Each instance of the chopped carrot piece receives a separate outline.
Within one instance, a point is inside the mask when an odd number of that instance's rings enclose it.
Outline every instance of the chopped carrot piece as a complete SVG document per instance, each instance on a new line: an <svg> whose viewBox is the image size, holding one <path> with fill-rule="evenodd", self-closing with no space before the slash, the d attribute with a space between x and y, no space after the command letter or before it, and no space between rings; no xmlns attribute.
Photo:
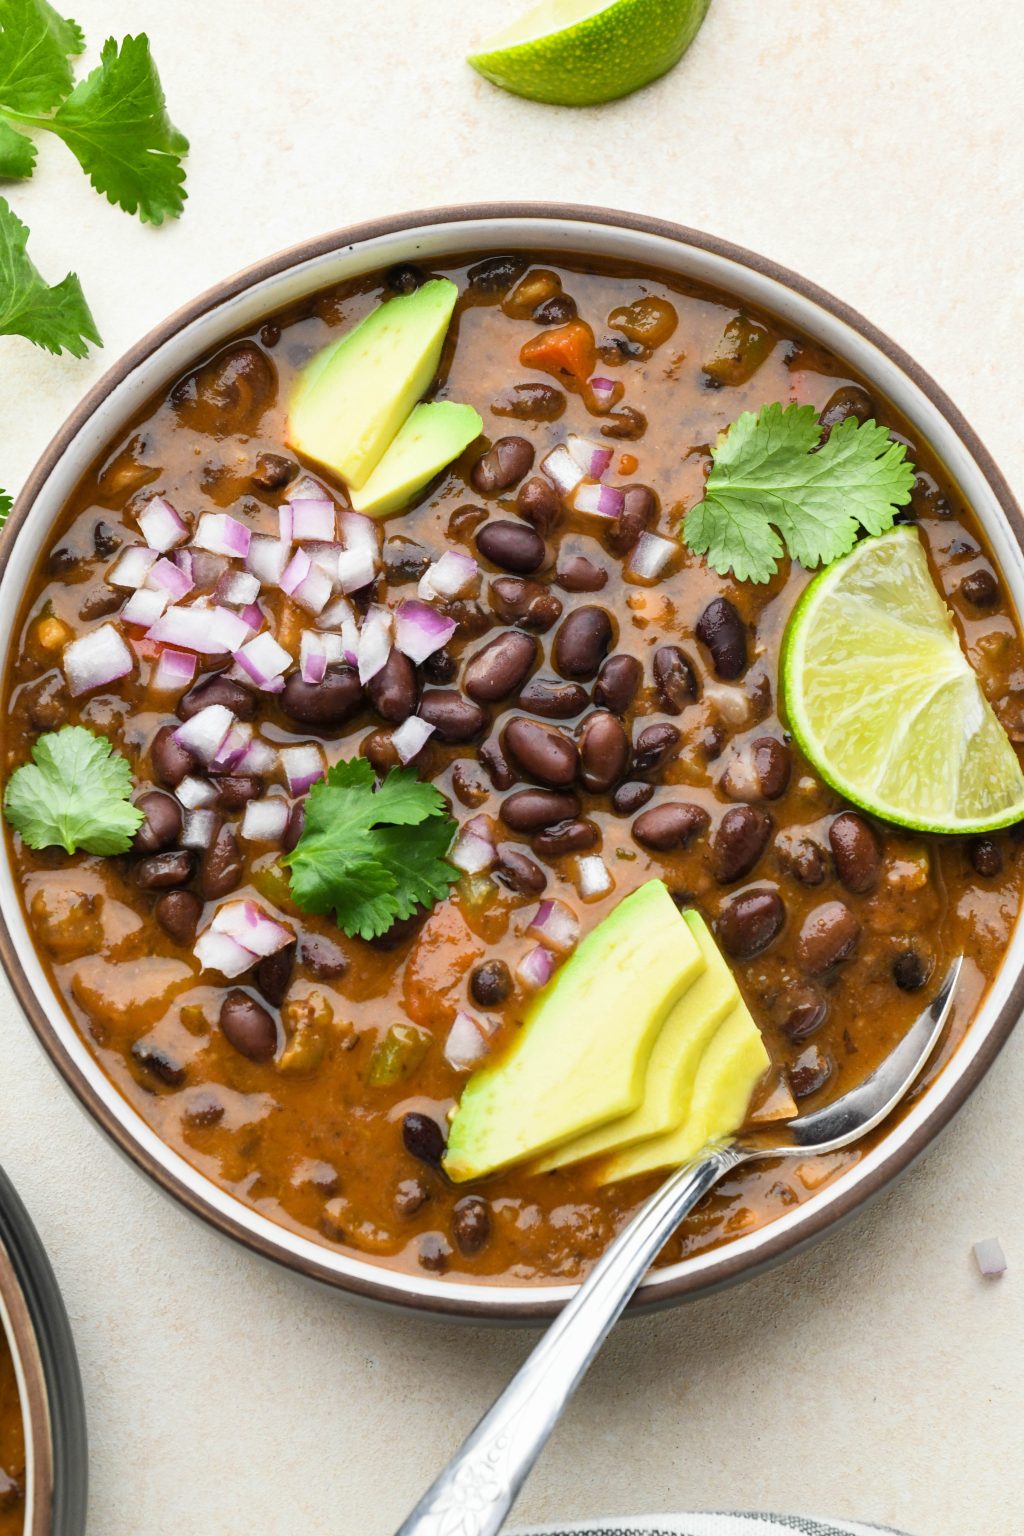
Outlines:
<svg viewBox="0 0 1024 1536"><path fill-rule="evenodd" d="M597 355L594 335L590 326L584 321L574 320L563 326L544 331L522 346L520 357L523 366L538 369L579 387L585 385L595 368Z"/></svg>

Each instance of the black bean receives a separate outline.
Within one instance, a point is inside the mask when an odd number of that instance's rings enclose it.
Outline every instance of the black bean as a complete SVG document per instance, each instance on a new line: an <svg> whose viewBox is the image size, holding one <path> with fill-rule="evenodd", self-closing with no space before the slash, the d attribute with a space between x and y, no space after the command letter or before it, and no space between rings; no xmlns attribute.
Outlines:
<svg viewBox="0 0 1024 1536"><path fill-rule="evenodd" d="M190 753L183 747L179 745L174 736L174 726L162 726L154 738L150 748L150 756L155 777L162 783L170 788L174 788L195 768L195 761Z"/></svg>
<svg viewBox="0 0 1024 1536"><path fill-rule="evenodd" d="M397 534L386 540L383 547L383 561L385 575L390 586L419 580L431 564L429 553L413 540Z"/></svg>
<svg viewBox="0 0 1024 1536"><path fill-rule="evenodd" d="M536 530L526 523L507 520L497 520L486 523L476 535L476 544L479 553L486 559L503 570L528 575L539 569L544 562L546 551L544 541Z"/></svg>
<svg viewBox="0 0 1024 1536"><path fill-rule="evenodd" d="M646 416L640 411L628 406L623 405L610 414L600 430L603 436L620 440L637 440L642 437L648 425Z"/></svg>
<svg viewBox="0 0 1024 1536"><path fill-rule="evenodd" d="M182 809L176 798L160 790L146 792L135 801L137 809L144 813L145 819L134 836L132 844L133 850L140 853L154 853L175 843L181 834L183 822Z"/></svg>
<svg viewBox="0 0 1024 1536"><path fill-rule="evenodd" d="M463 686L469 697L479 703L490 703L503 700L519 688L537 659L539 647L535 637L518 630L512 630L500 635L474 654L467 663L463 676Z"/></svg>
<svg viewBox="0 0 1024 1536"><path fill-rule="evenodd" d="M498 439L473 466L470 477L474 490L483 495L493 495L501 493L519 482L532 468L534 460L534 448L527 438L511 435ZM522 569L518 565L511 569Z"/></svg>
<svg viewBox="0 0 1024 1536"><path fill-rule="evenodd" d="M315 684L305 682L298 671L290 673L280 696L281 708L289 718L307 726L332 728L344 724L357 713L364 703L364 695L356 670L348 665L329 665L321 682Z"/></svg>
<svg viewBox="0 0 1024 1536"><path fill-rule="evenodd" d="M548 719L570 719L581 713L588 706L587 694L581 685L552 678L536 676L528 681L519 696L519 704L533 713Z"/></svg>
<svg viewBox="0 0 1024 1536"><path fill-rule="evenodd" d="M604 793L621 779L626 771L630 756L630 741L618 717L608 711L593 711L583 722L579 733L580 776L585 787L593 793Z"/></svg>
<svg viewBox="0 0 1024 1536"><path fill-rule="evenodd" d="M372 705L381 718L393 724L400 724L415 712L418 696L418 688L414 665L400 650L392 648L383 666L367 684L366 691Z"/></svg>
<svg viewBox="0 0 1024 1536"><path fill-rule="evenodd" d="M525 776L540 784L556 789L568 787L575 780L579 764L579 756L576 744L556 728L522 717L515 717L504 727L501 737L502 746L506 754Z"/></svg>
<svg viewBox="0 0 1024 1536"><path fill-rule="evenodd" d="M534 527L542 538L549 536L560 520L562 509L560 498L549 482L541 477L534 476L525 481L517 493L516 504L519 515Z"/></svg>
<svg viewBox="0 0 1024 1536"><path fill-rule="evenodd" d="M187 1103L182 1112L182 1119L189 1127L204 1129L217 1124L222 1120L225 1112L225 1106L212 1089L199 1089L191 1094Z"/></svg>
<svg viewBox="0 0 1024 1536"><path fill-rule="evenodd" d="M759 783L761 793L765 799L772 800L779 798L787 789L791 773L791 754L789 748L776 738L767 736L755 739L751 744L751 753L754 771Z"/></svg>
<svg viewBox="0 0 1024 1536"><path fill-rule="evenodd" d="M304 933L301 940L301 963L311 975L320 980L334 980L344 975L348 968L348 961L342 949L330 938L314 933Z"/></svg>
<svg viewBox="0 0 1024 1536"><path fill-rule="evenodd" d="M501 791L511 788L518 780L518 775L505 757L498 739L492 738L483 744L479 750L479 758L494 788Z"/></svg>
<svg viewBox="0 0 1024 1536"><path fill-rule="evenodd" d="M241 810L246 804L260 796L262 792L262 785L259 779L251 775L231 775L220 778L216 781L218 805L223 809L229 811Z"/></svg>
<svg viewBox="0 0 1024 1536"><path fill-rule="evenodd" d="M494 579L489 585L488 596L492 609L504 623L517 625L525 629L541 632L548 630L561 615L563 606L558 596L538 582L508 576Z"/></svg>
<svg viewBox="0 0 1024 1536"><path fill-rule="evenodd" d="M653 491L645 485L632 485L625 488L622 510L617 518L610 520L605 533L605 541L611 550L620 555L628 555L643 533L651 528L656 520L658 512L658 501Z"/></svg>
<svg viewBox="0 0 1024 1536"><path fill-rule="evenodd" d="M504 294L516 282L526 269L528 263L525 257L516 254L486 258L468 269L466 275L469 286L477 291L489 294Z"/></svg>
<svg viewBox="0 0 1024 1536"><path fill-rule="evenodd" d="M499 814L503 822L514 831L532 833L577 816L580 808L579 801L575 794L544 789L524 789L507 796L502 803Z"/></svg>
<svg viewBox="0 0 1024 1536"><path fill-rule="evenodd" d="M612 806L615 813L621 816L632 816L650 801L654 793L654 785L643 781L629 781L617 787L612 796Z"/></svg>
<svg viewBox="0 0 1024 1536"><path fill-rule="evenodd" d="M430 1199L430 1190L419 1177L401 1180L396 1189L393 1203L397 1214L407 1218L417 1213Z"/></svg>
<svg viewBox="0 0 1024 1536"><path fill-rule="evenodd" d="M769 946L781 931L785 921L785 906L776 890L758 889L741 893L731 899L721 910L714 928L728 954L737 959L751 958Z"/></svg>
<svg viewBox="0 0 1024 1536"><path fill-rule="evenodd" d="M499 958L481 963L471 972L470 989L473 1000L481 1007L490 1008L499 1006L507 1000L512 990L512 978L507 964Z"/></svg>
<svg viewBox="0 0 1024 1536"><path fill-rule="evenodd" d="M832 1076L834 1069L834 1064L830 1057L811 1048L787 1072L790 1089L795 1099L802 1100L819 1091Z"/></svg>
<svg viewBox="0 0 1024 1536"><path fill-rule="evenodd" d="M193 892L182 890L170 890L158 898L153 913L163 929L174 942L184 947L190 947L194 942L203 907L202 901Z"/></svg>
<svg viewBox="0 0 1024 1536"><path fill-rule="evenodd" d="M842 421L852 416L861 424L876 415L876 409L874 403L866 391L857 385L848 385L842 387L833 393L820 414L819 419L824 429L821 436L821 444L827 441L833 429Z"/></svg>
<svg viewBox="0 0 1024 1536"><path fill-rule="evenodd" d="M634 822L631 830L633 838L643 846L656 851L663 852L686 847L692 839L707 828L710 819L706 810L691 802L664 802L641 813Z"/></svg>
<svg viewBox="0 0 1024 1536"><path fill-rule="evenodd" d="M603 589L608 580L608 572L584 555L577 554L559 562L556 573L557 584L565 590L571 592L593 592Z"/></svg>
<svg viewBox="0 0 1024 1536"><path fill-rule="evenodd" d="M746 633L738 612L728 599L716 596L703 610L696 627L697 638L705 645L711 654L715 670L719 677L729 680L739 678L747 666Z"/></svg>
<svg viewBox="0 0 1024 1536"><path fill-rule="evenodd" d="M186 1075L185 1066L163 1046L154 1041L143 1038L135 1042L131 1048L131 1056L138 1066L167 1086L178 1087L185 1083Z"/></svg>
<svg viewBox="0 0 1024 1536"><path fill-rule="evenodd" d="M877 835L867 821L855 812L844 812L835 818L829 829L829 839L838 876L842 883L853 893L864 894L873 889L880 876L882 864L882 849Z"/></svg>
<svg viewBox="0 0 1024 1536"><path fill-rule="evenodd" d="M825 1020L828 1010L825 1000L818 996L808 998L792 1007L781 1026L781 1031L790 1042L798 1045L821 1027Z"/></svg>
<svg viewBox="0 0 1024 1536"><path fill-rule="evenodd" d="M47 572L55 576L62 577L68 576L82 566L84 557L69 547L63 546L52 550L47 557L46 564Z"/></svg>
<svg viewBox="0 0 1024 1536"><path fill-rule="evenodd" d="M164 890L184 885L191 879L193 871L193 856L187 849L154 854L140 860L135 869L136 882L142 890Z"/></svg>
<svg viewBox="0 0 1024 1536"><path fill-rule="evenodd" d="M120 608L124 599L124 592L119 590L107 591L100 590L92 593L84 599L78 610L79 619L85 623L90 623L94 620L108 616Z"/></svg>
<svg viewBox="0 0 1024 1536"><path fill-rule="evenodd" d="M452 1217L452 1234L456 1245L465 1256L476 1255L488 1242L491 1231L490 1206L481 1196L471 1195L460 1199L454 1207Z"/></svg>
<svg viewBox="0 0 1024 1536"><path fill-rule="evenodd" d="M653 772L663 767L677 755L681 739L680 731L668 722L656 722L643 728L636 737L633 756L633 770L637 773Z"/></svg>
<svg viewBox="0 0 1024 1536"><path fill-rule="evenodd" d="M667 645L657 648L653 660L653 673L655 685L662 707L666 713L677 714L696 700L697 694L696 680L692 666L685 654L678 646Z"/></svg>
<svg viewBox="0 0 1024 1536"><path fill-rule="evenodd" d="M225 997L220 1009L219 1026L226 1039L240 1054L255 1062L268 1063L276 1054L278 1042L277 1024L271 1014L254 998L240 988L232 988Z"/></svg>
<svg viewBox="0 0 1024 1536"><path fill-rule="evenodd" d="M283 848L287 852L293 851L301 836L304 828L305 812L304 801L298 800L291 808L282 841Z"/></svg>
<svg viewBox="0 0 1024 1536"><path fill-rule="evenodd" d="M534 896L540 894L546 887L547 877L542 869L529 857L514 847L505 846L500 849L497 863L493 872L495 879L507 888L521 895Z"/></svg>
<svg viewBox="0 0 1024 1536"><path fill-rule="evenodd" d="M396 294L407 295L417 291L426 280L426 275L421 267L411 263L400 263L389 269L386 280L389 289Z"/></svg>
<svg viewBox="0 0 1024 1536"><path fill-rule="evenodd" d="M572 297L563 293L555 295L539 304L533 312L532 320L541 325L564 325L577 318L577 306Z"/></svg>
<svg viewBox="0 0 1024 1536"><path fill-rule="evenodd" d="M407 943L417 932L422 925L429 910L419 906L409 917L395 920L385 932L368 941L373 949L389 953Z"/></svg>
<svg viewBox="0 0 1024 1536"><path fill-rule="evenodd" d="M633 702L642 679L643 669L639 659L619 653L608 656L602 664L594 684L593 695L595 704L602 706L619 715L624 714Z"/></svg>
<svg viewBox="0 0 1024 1536"><path fill-rule="evenodd" d="M57 674L51 674L34 685L30 685L23 689L21 696L25 703L29 720L34 729L40 732L55 730L67 722L70 710L70 699L64 686L62 677Z"/></svg>
<svg viewBox="0 0 1024 1536"><path fill-rule="evenodd" d="M776 851L782 863L802 884L813 887L823 884L828 874L827 858L824 849L810 837L791 837L784 831L776 842Z"/></svg>
<svg viewBox="0 0 1024 1536"><path fill-rule="evenodd" d="M553 655L556 668L563 677L580 680L587 680L595 676L612 642L612 622L606 609L593 605L586 605L572 611L564 620L555 636Z"/></svg>
<svg viewBox="0 0 1024 1536"><path fill-rule="evenodd" d="M459 506L449 517L446 530L449 541L455 544L466 544L476 531L487 519L487 510L472 504Z"/></svg>
<svg viewBox="0 0 1024 1536"><path fill-rule="evenodd" d="M715 876L720 883L730 883L751 872L763 853L772 831L772 820L768 813L751 805L735 806L727 811L720 821L712 843L712 863Z"/></svg>
<svg viewBox="0 0 1024 1536"><path fill-rule="evenodd" d="M496 416L536 421L554 421L563 414L566 404L566 398L563 392L553 386L541 383L522 383L513 386L493 402L491 409Z"/></svg>
<svg viewBox="0 0 1024 1536"><path fill-rule="evenodd" d="M414 1111L404 1115L402 1123L402 1137L406 1150L414 1157L432 1167L439 1167L446 1147L446 1136L439 1122L429 1115Z"/></svg>
<svg viewBox="0 0 1024 1536"><path fill-rule="evenodd" d="M227 895L242 882L244 863L234 830L229 824L223 824L211 844L204 850L200 867L200 890L205 900L211 900Z"/></svg>
<svg viewBox="0 0 1024 1536"><path fill-rule="evenodd" d="M266 1001L275 1007L280 1007L284 1000L291 981L296 951L296 943L291 943L271 954L260 959L253 973L256 985Z"/></svg>
<svg viewBox="0 0 1024 1536"><path fill-rule="evenodd" d="M250 476L251 480L258 488L270 491L278 489L288 482L296 467L293 461L275 453L261 453L257 459L255 467Z"/></svg>
<svg viewBox="0 0 1024 1536"><path fill-rule="evenodd" d="M179 700L176 711L181 720L187 721L201 710L212 705L221 705L229 709L238 719L248 721L255 716L258 702L256 694L243 684L218 674L200 679Z"/></svg>
<svg viewBox="0 0 1024 1536"><path fill-rule="evenodd" d="M592 822L582 817L563 821L547 828L533 837L531 844L534 851L544 858L556 857L564 854L585 852L598 844L600 837L599 828Z"/></svg>
<svg viewBox="0 0 1024 1536"><path fill-rule="evenodd" d="M428 656L422 665L423 675L427 681L436 684L442 684L452 681L458 671L458 663L455 657L445 646Z"/></svg>
<svg viewBox="0 0 1024 1536"><path fill-rule="evenodd" d="M798 961L804 970L812 975L819 975L850 957L856 948L860 937L860 924L846 905L840 901L829 901L816 907L805 917L797 940L796 953Z"/></svg>
<svg viewBox="0 0 1024 1536"><path fill-rule="evenodd" d="M447 689L430 690L422 696L418 712L419 716L434 727L440 741L451 744L468 742L481 733L486 726L487 718L483 710L475 703L463 697L457 690Z"/></svg>
<svg viewBox="0 0 1024 1536"><path fill-rule="evenodd" d="M969 847L969 855L971 864L976 873L985 879L994 879L1003 871L1003 856L999 845L990 838L979 837L971 840Z"/></svg>
<svg viewBox="0 0 1024 1536"><path fill-rule="evenodd" d="M418 1240L418 1261L421 1267L429 1272L444 1273L448 1268L452 1250L445 1238L439 1233L429 1232L421 1235Z"/></svg>
<svg viewBox="0 0 1024 1536"><path fill-rule="evenodd" d="M110 559L122 545L123 539L121 535L106 522L101 520L95 524L93 531L93 543L95 554L102 559Z"/></svg>
<svg viewBox="0 0 1024 1536"><path fill-rule="evenodd" d="M965 576L960 583L959 590L961 594L973 607L986 609L994 606L1000 596L998 583L992 571L986 568L982 568Z"/></svg>
<svg viewBox="0 0 1024 1536"><path fill-rule="evenodd" d="M893 962L892 971L894 982L901 991L914 992L924 986L930 972L930 966L917 951L910 949L899 954Z"/></svg>

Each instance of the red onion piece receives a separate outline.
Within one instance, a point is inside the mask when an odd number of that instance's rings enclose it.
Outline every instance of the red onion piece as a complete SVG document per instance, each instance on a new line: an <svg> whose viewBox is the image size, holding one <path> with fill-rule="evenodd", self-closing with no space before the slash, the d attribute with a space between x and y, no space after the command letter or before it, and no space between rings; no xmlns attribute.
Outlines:
<svg viewBox="0 0 1024 1536"><path fill-rule="evenodd" d="M275 640L268 630L245 642L234 653L234 659L251 680L261 687L279 675L292 664L292 655Z"/></svg>
<svg viewBox="0 0 1024 1536"><path fill-rule="evenodd" d="M264 586L280 586L282 578L290 559L290 545L284 541L257 534L252 537L246 559L247 570Z"/></svg>
<svg viewBox="0 0 1024 1536"><path fill-rule="evenodd" d="M526 990L538 990L544 987L550 979L556 967L555 955L541 945L537 945L526 953L516 967L516 978Z"/></svg>
<svg viewBox="0 0 1024 1536"><path fill-rule="evenodd" d="M116 627L109 622L66 644L63 653L63 666L71 696L77 697L96 688L105 686L130 673L134 665L133 654Z"/></svg>
<svg viewBox="0 0 1024 1536"><path fill-rule="evenodd" d="M266 620L265 614L258 603L254 602L248 604L240 610L240 614L248 628L250 635L254 635L261 630Z"/></svg>
<svg viewBox="0 0 1024 1536"><path fill-rule="evenodd" d="M220 817L213 810L200 808L186 811L183 818L183 827L179 840L182 847L196 851L202 851L210 847L216 835Z"/></svg>
<svg viewBox="0 0 1024 1536"><path fill-rule="evenodd" d="M355 610L348 598L342 596L334 599L330 604L317 618L317 624L319 628L328 629L340 629L344 621L353 621L355 617Z"/></svg>
<svg viewBox="0 0 1024 1536"><path fill-rule="evenodd" d="M216 602L244 608L255 601L260 591L260 581L249 572L231 568L220 577L214 592Z"/></svg>
<svg viewBox="0 0 1024 1536"><path fill-rule="evenodd" d="M561 954L568 953L575 947L579 937L579 923L575 913L564 903L556 899L548 899L541 902L527 930L529 934Z"/></svg>
<svg viewBox="0 0 1024 1536"><path fill-rule="evenodd" d="M290 813L289 802L280 796L273 798L249 801L246 805L240 828L240 836L248 841L278 844L283 837Z"/></svg>
<svg viewBox="0 0 1024 1536"><path fill-rule="evenodd" d="M324 778L326 769L320 747L310 744L300 746L283 748L280 752L280 761L285 773L290 792L296 796L302 795L315 783Z"/></svg>
<svg viewBox="0 0 1024 1536"><path fill-rule="evenodd" d="M194 604L190 606L171 606L147 632L147 637L162 644L181 647L204 654L216 654L230 648L224 645L216 633L211 608Z"/></svg>
<svg viewBox="0 0 1024 1536"><path fill-rule="evenodd" d="M996 1238L988 1238L975 1244L973 1250L975 1259L980 1272L986 1279L993 1279L1002 1275L1007 1270L1007 1262L1001 1245Z"/></svg>
<svg viewBox="0 0 1024 1536"><path fill-rule="evenodd" d="M437 597L455 598L467 594L479 578L479 565L475 558L459 551L448 550L428 568L418 584L418 597L428 600Z"/></svg>
<svg viewBox="0 0 1024 1536"><path fill-rule="evenodd" d="M211 637L216 643L216 651L234 652L250 638L250 627L243 617L224 607L217 606L208 611Z"/></svg>
<svg viewBox="0 0 1024 1536"><path fill-rule="evenodd" d="M328 493L324 487L309 475L303 475L289 491L289 502L306 499L317 500L329 500Z"/></svg>
<svg viewBox="0 0 1024 1536"><path fill-rule="evenodd" d="M173 734L177 744L186 750L201 763L208 764L213 761L235 722L235 717L225 705L212 704L202 709L176 729Z"/></svg>
<svg viewBox="0 0 1024 1536"><path fill-rule="evenodd" d="M615 402L617 394L621 394L622 386L615 381L604 377L595 376L589 380L589 387L594 404L602 411L606 410Z"/></svg>
<svg viewBox="0 0 1024 1536"><path fill-rule="evenodd" d="M294 935L291 930L275 920L256 902L249 900L233 900L225 903L218 908L208 931L225 934L250 953L261 958L276 952L294 941Z"/></svg>
<svg viewBox="0 0 1024 1536"><path fill-rule="evenodd" d="M407 765L417 756L436 728L417 716L411 716L392 732L391 742L402 764Z"/></svg>
<svg viewBox="0 0 1024 1536"><path fill-rule="evenodd" d="M631 552L626 568L628 575L641 582L652 582L657 580L676 553L678 546L672 541L648 532L644 532Z"/></svg>
<svg viewBox="0 0 1024 1536"><path fill-rule="evenodd" d="M326 650L320 642L321 637L313 632L306 631L301 635L300 648L300 668L302 680L308 684L316 685L322 682L327 668L327 659Z"/></svg>
<svg viewBox="0 0 1024 1536"><path fill-rule="evenodd" d="M303 550L296 550L292 556L280 580L281 589L288 595L292 595L301 584L309 575L312 568L312 562L308 553Z"/></svg>
<svg viewBox="0 0 1024 1536"><path fill-rule="evenodd" d="M142 545L135 545L123 550L106 574L106 581L113 586L132 589L140 588L145 584L150 572L159 559L159 552Z"/></svg>
<svg viewBox="0 0 1024 1536"><path fill-rule="evenodd" d="M371 605L363 620L358 639L357 662L360 683L364 685L382 669L391 651L392 613L379 605Z"/></svg>
<svg viewBox="0 0 1024 1536"><path fill-rule="evenodd" d="M480 1018L464 1010L460 1010L456 1015L444 1047L444 1055L449 1064L457 1071L470 1070L487 1054L490 1029Z"/></svg>
<svg viewBox="0 0 1024 1536"><path fill-rule="evenodd" d="M447 858L450 863L465 873L472 875L482 873L491 868L497 859L492 830L486 818L475 818L462 828ZM483 835L483 828L474 826L474 822L486 824L491 836Z"/></svg>
<svg viewBox="0 0 1024 1536"><path fill-rule="evenodd" d="M292 531L290 537L296 542L310 540L334 541L336 532L334 503L327 499L293 498L287 508L291 517ZM282 525L281 538L286 537ZM284 513L286 509L282 507L280 511Z"/></svg>
<svg viewBox="0 0 1024 1536"><path fill-rule="evenodd" d="M193 952L202 969L216 971L230 979L240 975L256 963L256 956L244 948L227 934L214 931L210 928L200 936L195 945Z"/></svg>
<svg viewBox="0 0 1024 1536"><path fill-rule="evenodd" d="M246 525L226 513L204 513L200 517L197 529L193 539L193 546L231 558L247 558L252 536L251 531Z"/></svg>
<svg viewBox="0 0 1024 1536"><path fill-rule="evenodd" d="M331 597L334 585L331 577L314 564L306 576L294 589L291 594L293 601L314 616L321 612Z"/></svg>
<svg viewBox="0 0 1024 1536"><path fill-rule="evenodd" d="M240 760L245 754L254 734L254 728L249 722L236 722L226 736L210 766L210 772L225 774L234 772Z"/></svg>
<svg viewBox="0 0 1024 1536"><path fill-rule="evenodd" d="M584 900L594 900L606 894L613 886L613 880L602 858L596 854L579 858L577 865L578 887L580 895Z"/></svg>
<svg viewBox="0 0 1024 1536"><path fill-rule="evenodd" d="M378 524L375 520L361 514L349 511L342 511L340 517L342 540L347 551L360 550L367 552L376 560L380 551L380 533Z"/></svg>
<svg viewBox="0 0 1024 1536"><path fill-rule="evenodd" d="M570 495L585 477L585 473L565 445L560 445L545 457L541 465L542 470L564 496Z"/></svg>
<svg viewBox="0 0 1024 1536"><path fill-rule="evenodd" d="M570 454L589 479L601 480L611 464L613 453L611 448L583 438L575 434L569 434L566 441L566 446Z"/></svg>
<svg viewBox="0 0 1024 1536"><path fill-rule="evenodd" d="M210 806L216 801L218 794L217 788L207 780L190 775L182 779L175 791L176 797L186 809L195 810Z"/></svg>
<svg viewBox="0 0 1024 1536"><path fill-rule="evenodd" d="M160 552L166 552L187 539L189 534L188 526L169 502L164 497L154 496L138 515L137 521L149 547Z"/></svg>
<svg viewBox="0 0 1024 1536"><path fill-rule="evenodd" d="M408 598L400 603L395 615L395 642L398 649L417 665L445 645L455 632L457 625L455 620L447 618L425 603Z"/></svg>
<svg viewBox="0 0 1024 1536"><path fill-rule="evenodd" d="M161 557L153 565L146 579L146 586L166 593L171 601L178 602L193 589L193 582L190 575L171 560Z"/></svg>
<svg viewBox="0 0 1024 1536"><path fill-rule="evenodd" d="M159 691L172 692L180 692L190 685L195 675L197 660L195 655L165 647L161 652L152 681L153 687Z"/></svg>
<svg viewBox="0 0 1024 1536"><path fill-rule="evenodd" d="M133 592L121 610L119 616L123 622L149 629L161 616L169 603L169 593L143 587Z"/></svg>
<svg viewBox="0 0 1024 1536"><path fill-rule="evenodd" d="M359 591L374 581L376 574L376 563L375 554L363 549L341 550L337 563L337 577L343 593Z"/></svg>
<svg viewBox="0 0 1024 1536"><path fill-rule="evenodd" d="M243 756L236 765L236 772L261 777L274 771L278 764L278 751L260 737L254 737Z"/></svg>
<svg viewBox="0 0 1024 1536"><path fill-rule="evenodd" d="M620 517L624 503L624 492L621 488L591 483L583 483L577 489L573 498L573 507L578 512L614 519Z"/></svg>

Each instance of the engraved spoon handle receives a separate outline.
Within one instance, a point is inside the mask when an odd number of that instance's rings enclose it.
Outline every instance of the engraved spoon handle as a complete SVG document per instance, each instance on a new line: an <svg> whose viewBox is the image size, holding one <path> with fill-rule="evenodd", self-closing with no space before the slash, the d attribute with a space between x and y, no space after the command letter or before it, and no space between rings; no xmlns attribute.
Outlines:
<svg viewBox="0 0 1024 1536"><path fill-rule="evenodd" d="M683 1218L726 1172L740 1164L748 1154L732 1146L709 1151L701 1160L675 1172L647 1202L609 1248L511 1381L395 1534L399 1536L496 1536L534 1463L572 1395L654 1259Z"/></svg>

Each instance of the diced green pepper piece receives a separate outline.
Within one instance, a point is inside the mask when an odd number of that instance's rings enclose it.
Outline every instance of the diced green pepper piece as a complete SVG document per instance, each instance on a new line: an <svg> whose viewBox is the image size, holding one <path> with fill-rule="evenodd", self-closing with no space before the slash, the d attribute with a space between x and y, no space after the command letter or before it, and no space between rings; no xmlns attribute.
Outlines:
<svg viewBox="0 0 1024 1536"><path fill-rule="evenodd" d="M367 1081L370 1086L389 1086L407 1080L422 1062L430 1045L431 1035L411 1024L395 1023L388 1031L383 1040L376 1045L370 1060Z"/></svg>
<svg viewBox="0 0 1024 1536"><path fill-rule="evenodd" d="M747 383L763 362L773 347L773 338L768 329L740 314L729 321L710 359L703 364L703 372L723 385L735 386Z"/></svg>

